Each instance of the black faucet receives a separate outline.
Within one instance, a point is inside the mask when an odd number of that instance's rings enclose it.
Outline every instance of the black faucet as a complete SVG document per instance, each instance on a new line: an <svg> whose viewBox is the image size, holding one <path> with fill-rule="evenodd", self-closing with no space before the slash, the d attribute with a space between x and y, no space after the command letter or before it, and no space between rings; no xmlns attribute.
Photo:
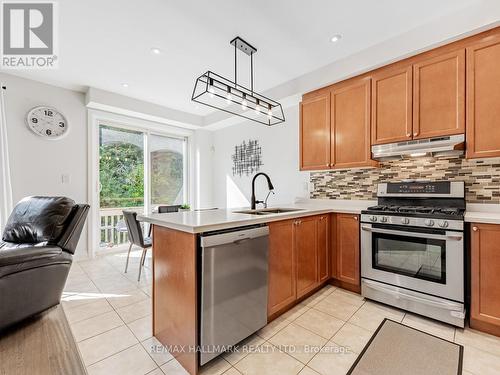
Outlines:
<svg viewBox="0 0 500 375"><path fill-rule="evenodd" d="M267 179L268 185L269 190L273 192L274 188L269 176L266 173L260 172L253 177L252 182L252 186L251 205L251 209L256 209L256 204L259 203L264 203L264 201L257 201L255 197L255 181L257 177L261 175L265 177Z"/></svg>

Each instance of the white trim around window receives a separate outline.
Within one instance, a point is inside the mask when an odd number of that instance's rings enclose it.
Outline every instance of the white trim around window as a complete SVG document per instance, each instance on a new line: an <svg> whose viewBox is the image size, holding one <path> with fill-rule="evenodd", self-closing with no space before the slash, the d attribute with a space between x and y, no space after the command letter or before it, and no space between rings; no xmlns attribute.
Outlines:
<svg viewBox="0 0 500 375"><path fill-rule="evenodd" d="M93 258L98 251L100 239L99 194L99 126L102 124L124 129L145 132L147 135L154 134L176 138L180 138L187 139L187 146L185 162L185 176L187 201L193 206L195 175L194 159L192 143L194 131L164 124L157 123L112 113L89 109L88 112L88 195L90 207L88 226L88 257ZM147 202L145 200L145 210L149 208L149 193L150 181L145 181L145 185ZM149 157L148 160L144 162L149 164Z"/></svg>

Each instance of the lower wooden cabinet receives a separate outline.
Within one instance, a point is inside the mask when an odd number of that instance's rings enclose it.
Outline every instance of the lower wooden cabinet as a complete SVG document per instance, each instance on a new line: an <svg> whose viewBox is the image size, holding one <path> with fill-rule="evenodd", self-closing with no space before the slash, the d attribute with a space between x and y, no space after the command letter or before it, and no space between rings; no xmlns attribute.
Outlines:
<svg viewBox="0 0 500 375"><path fill-rule="evenodd" d="M295 243L297 282L296 280L297 292L297 298L300 298L314 289L318 286L318 273L317 232L317 226L318 218L314 216L312 217L300 218L295 221Z"/></svg>
<svg viewBox="0 0 500 375"><path fill-rule="evenodd" d="M318 268L318 278L320 283L327 281L330 277L330 215L326 214L318 217L317 222L317 246Z"/></svg>
<svg viewBox="0 0 500 375"><path fill-rule="evenodd" d="M334 227L332 231L332 237L334 242L332 260L332 277L341 282L353 286L355 291L360 285L360 236L359 215L347 214L335 214L335 220Z"/></svg>
<svg viewBox="0 0 500 375"><path fill-rule="evenodd" d="M269 316L281 310L292 303L296 300L296 270L294 238L295 220L280 221L269 223L269 261L268 284L268 316Z"/></svg>
<svg viewBox="0 0 500 375"><path fill-rule="evenodd" d="M481 330L496 335L500 335L500 230L500 225L488 224L471 224L471 307L470 324L471 328Z"/></svg>
<svg viewBox="0 0 500 375"><path fill-rule="evenodd" d="M295 303L297 299L302 297L314 290L322 283L327 281L330 277L329 267L330 247L330 233L329 214L325 214L275 222L270 223L269 258L268 317Z"/></svg>

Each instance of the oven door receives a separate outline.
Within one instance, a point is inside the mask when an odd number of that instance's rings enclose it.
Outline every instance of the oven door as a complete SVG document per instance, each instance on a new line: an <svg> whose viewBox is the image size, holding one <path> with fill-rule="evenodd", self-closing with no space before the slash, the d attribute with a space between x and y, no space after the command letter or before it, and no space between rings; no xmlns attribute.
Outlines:
<svg viewBox="0 0 500 375"><path fill-rule="evenodd" d="M363 223L361 227L361 276L365 278L460 302L464 302L464 250L463 233L437 229L402 227L397 227L389 225L371 224Z"/></svg>

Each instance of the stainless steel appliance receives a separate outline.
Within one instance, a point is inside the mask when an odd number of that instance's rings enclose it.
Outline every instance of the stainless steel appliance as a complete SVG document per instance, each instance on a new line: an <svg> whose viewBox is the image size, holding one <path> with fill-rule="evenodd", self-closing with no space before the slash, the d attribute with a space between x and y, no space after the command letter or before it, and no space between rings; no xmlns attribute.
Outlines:
<svg viewBox="0 0 500 375"><path fill-rule="evenodd" d="M376 160L388 160L405 156L443 155L459 155L464 153L465 143L465 134L457 134L459 135L442 136L424 139L413 140L372 146L372 158Z"/></svg>
<svg viewBox="0 0 500 375"><path fill-rule="evenodd" d="M365 297L436 319L458 326L463 327L465 314L464 299L464 223L463 216L465 209L464 182L416 182L386 183L378 185L378 205L361 212L361 261L362 293Z"/></svg>
<svg viewBox="0 0 500 375"><path fill-rule="evenodd" d="M201 305L200 364L203 365L220 354L230 346L237 344L267 324L267 310L268 244L269 229L266 225L232 229L206 233L201 236Z"/></svg>

